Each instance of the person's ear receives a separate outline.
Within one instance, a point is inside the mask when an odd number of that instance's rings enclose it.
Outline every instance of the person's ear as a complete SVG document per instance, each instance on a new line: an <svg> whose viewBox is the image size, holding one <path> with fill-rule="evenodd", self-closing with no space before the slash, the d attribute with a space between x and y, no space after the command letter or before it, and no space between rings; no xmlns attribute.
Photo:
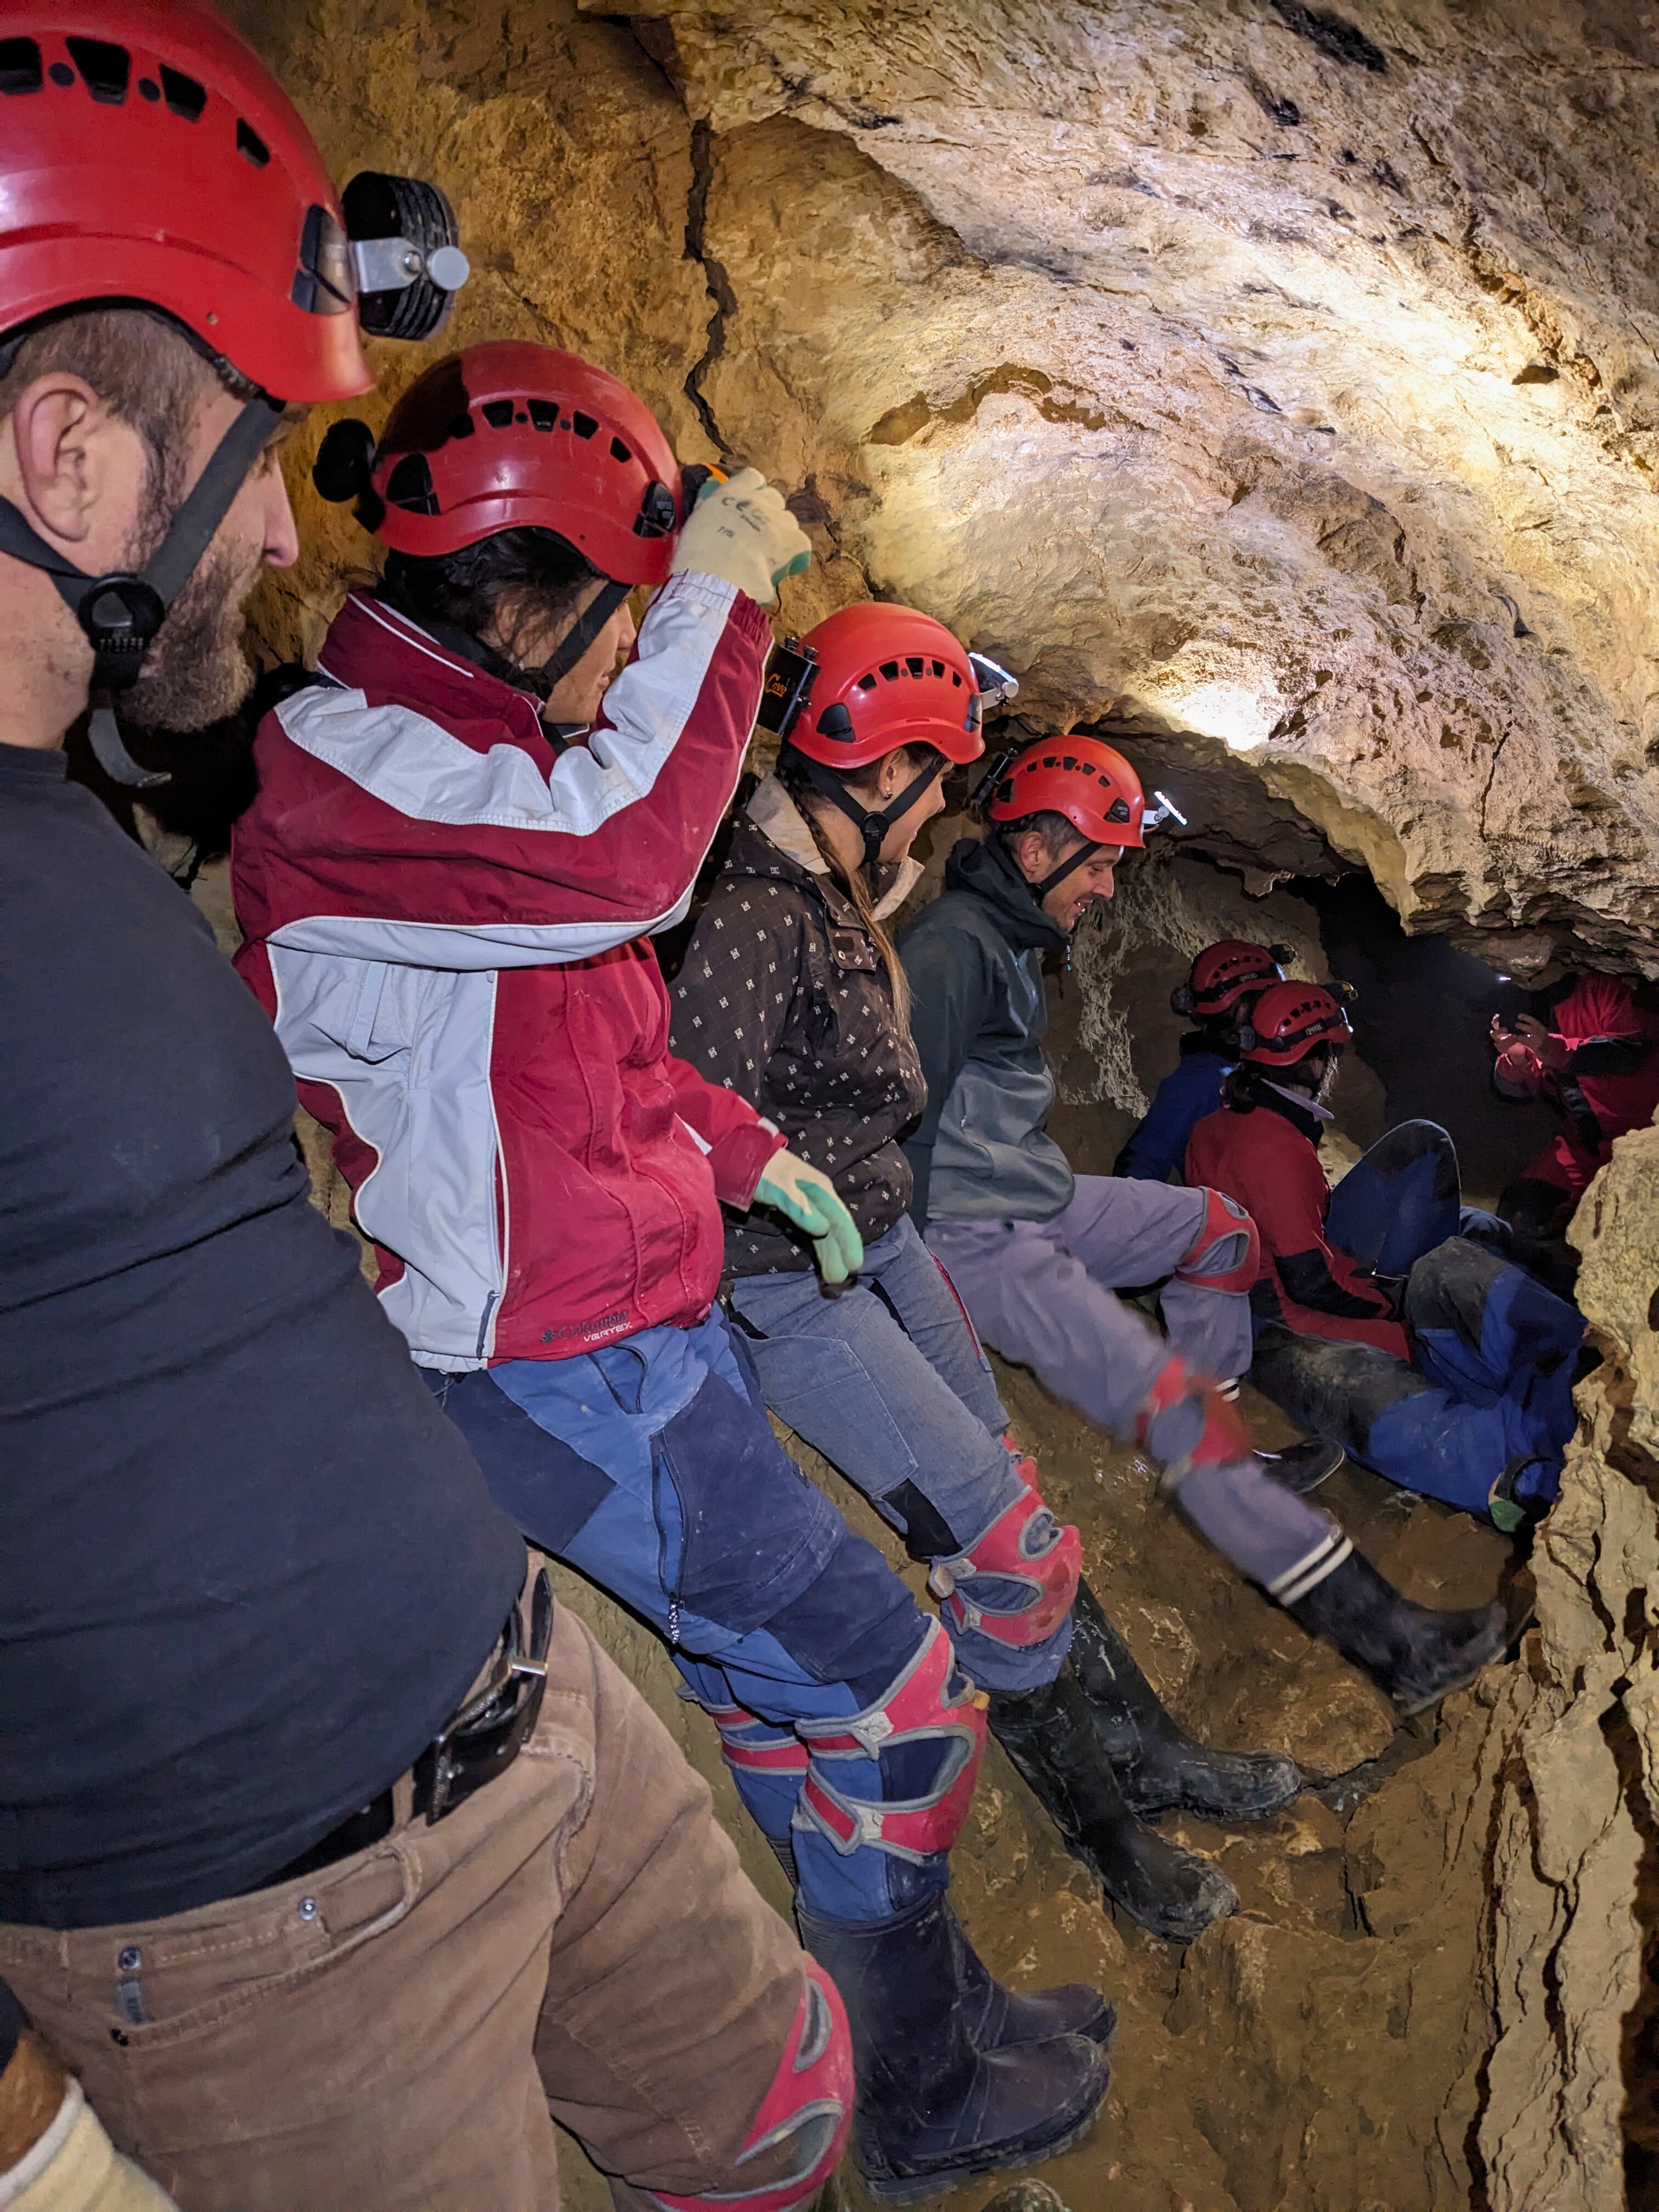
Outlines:
<svg viewBox="0 0 1659 2212"><path fill-rule="evenodd" d="M99 501L108 495L113 453L110 446L111 419L105 404L85 380L66 371L48 373L25 387L10 411L9 423L26 512L48 533L68 544L82 543L94 530Z"/></svg>

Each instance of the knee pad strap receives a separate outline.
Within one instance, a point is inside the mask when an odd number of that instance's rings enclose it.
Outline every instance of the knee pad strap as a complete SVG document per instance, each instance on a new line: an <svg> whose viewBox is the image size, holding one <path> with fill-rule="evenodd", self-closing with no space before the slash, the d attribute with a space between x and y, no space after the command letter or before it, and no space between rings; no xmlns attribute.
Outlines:
<svg viewBox="0 0 1659 2212"><path fill-rule="evenodd" d="M811 1753L794 1732L763 1720L737 1705L707 1708L720 1737L725 1761L735 1771L805 1774Z"/></svg>

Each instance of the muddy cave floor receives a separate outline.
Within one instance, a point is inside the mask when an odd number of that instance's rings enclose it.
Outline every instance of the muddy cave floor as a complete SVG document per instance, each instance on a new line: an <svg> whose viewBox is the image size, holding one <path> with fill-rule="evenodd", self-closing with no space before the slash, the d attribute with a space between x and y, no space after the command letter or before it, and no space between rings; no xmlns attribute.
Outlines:
<svg viewBox="0 0 1659 2212"><path fill-rule="evenodd" d="M1310 1786L1284 1814L1231 1828L1170 1815L1164 1829L1221 1862L1241 1894L1241 1913L1184 1951L1160 1942L1106 1907L1085 1870L1070 1857L994 1741L955 1860L954 1902L993 1970L1018 1988L1082 1978L1105 1989L1119 2012L1109 2106L1078 2148L1030 2171L1075 2212L1414 2211L1460 2197L1461 2133L1478 2095L1463 2044L1473 1992L1484 1853L1462 1847L1479 1757L1480 1687L1401 1726L1371 1686L1236 1576L1158 1492L1152 1468L1049 1397L1027 1372L998 1364L999 1379L1019 1439L1039 1455L1048 1502L1083 1532L1086 1571L1170 1706L1193 1731L1223 1747L1281 1748L1297 1759ZM1347 1466L1318 1493L1362 1547L1407 1594L1425 1603L1474 1605L1526 1577L1512 1546L1488 1528ZM652 1634L567 1571L555 1568L562 1596L588 1620L713 1785L720 1814L757 1887L786 1914L788 1897L773 1858L740 1816L708 1723L678 1699L668 1658ZM820 1459L788 1439L799 1462L921 1591L921 1578L871 1510ZM609 2192L573 2141L561 2139L566 2200L574 2212L606 2212ZM1274 1408L1247 1391L1245 1403L1257 1439L1270 1446L1297 1433ZM968 2184L948 2197L954 2212L977 2212L1011 2178ZM833 2190L848 2212L867 2204L846 2160Z"/></svg>

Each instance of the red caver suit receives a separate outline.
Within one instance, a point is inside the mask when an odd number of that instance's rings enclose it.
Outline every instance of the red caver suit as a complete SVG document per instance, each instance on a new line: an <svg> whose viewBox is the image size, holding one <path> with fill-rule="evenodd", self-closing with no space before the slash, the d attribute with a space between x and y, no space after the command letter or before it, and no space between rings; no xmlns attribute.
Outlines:
<svg viewBox="0 0 1659 2212"><path fill-rule="evenodd" d="M1272 1286L1287 1327L1300 1334L1370 1344L1405 1361L1410 1355L1405 1330L1388 1316L1376 1286L1351 1257L1328 1241L1324 1231L1330 1191L1314 1144L1279 1113L1264 1109L1242 1114L1224 1109L1200 1120L1188 1143L1185 1171L1188 1184L1202 1183L1225 1192L1243 1206L1255 1222L1261 1243L1257 1284ZM1296 1296L1298 1289L1324 1301L1318 1306Z"/></svg>

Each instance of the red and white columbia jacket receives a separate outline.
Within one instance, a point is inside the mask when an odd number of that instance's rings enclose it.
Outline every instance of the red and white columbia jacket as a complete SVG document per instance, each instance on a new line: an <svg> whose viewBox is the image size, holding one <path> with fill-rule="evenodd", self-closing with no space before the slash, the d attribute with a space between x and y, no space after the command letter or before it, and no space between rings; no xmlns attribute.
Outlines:
<svg viewBox="0 0 1659 2212"><path fill-rule="evenodd" d="M782 1137L747 1103L670 1055L668 999L647 935L684 915L699 866L732 795L759 697L770 631L760 607L717 578L684 574L662 588L586 743L557 754L529 698L453 654L378 601L354 594L331 627L318 664L325 682L294 694L264 720L255 744L259 794L235 831L232 880L246 943L236 964L272 1017L308 1109L330 1129L360 1225L380 1253L381 1302L421 1364L458 1370L512 1358L568 1357L658 1324L690 1325L707 1314L719 1285L724 1240L717 1196L744 1207Z"/></svg>

